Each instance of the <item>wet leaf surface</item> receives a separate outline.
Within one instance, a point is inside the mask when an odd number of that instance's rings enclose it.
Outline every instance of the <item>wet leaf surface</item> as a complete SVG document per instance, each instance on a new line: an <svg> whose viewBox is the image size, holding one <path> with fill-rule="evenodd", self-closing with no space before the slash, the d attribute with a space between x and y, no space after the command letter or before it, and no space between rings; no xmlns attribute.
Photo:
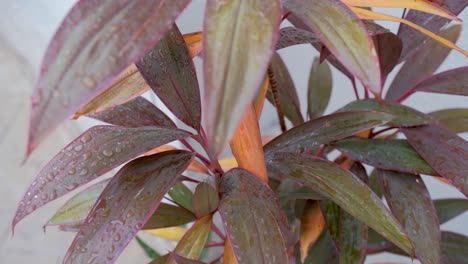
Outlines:
<svg viewBox="0 0 468 264"><path fill-rule="evenodd" d="M192 222L196 219L194 214L187 209L165 203L161 203L158 207L154 214L148 219L143 228L144 230L151 229L155 229L183 225Z"/></svg>
<svg viewBox="0 0 468 264"><path fill-rule="evenodd" d="M142 227L157 208L169 188L176 183L178 177L187 167L193 158L194 154L184 151L169 151L149 156L139 158L125 165L112 179L100 196L71 245L64 259L63 263L113 263L131 240Z"/></svg>
<svg viewBox="0 0 468 264"><path fill-rule="evenodd" d="M176 183L170 191L169 189L168 195L173 199L175 203L191 211L193 211L192 204L193 198L193 194L191 190L185 185L182 183Z"/></svg>
<svg viewBox="0 0 468 264"><path fill-rule="evenodd" d="M193 209L196 216L200 218L216 211L218 207L219 203L219 199L218 192L213 186L208 183L201 183L196 187L193 199Z"/></svg>

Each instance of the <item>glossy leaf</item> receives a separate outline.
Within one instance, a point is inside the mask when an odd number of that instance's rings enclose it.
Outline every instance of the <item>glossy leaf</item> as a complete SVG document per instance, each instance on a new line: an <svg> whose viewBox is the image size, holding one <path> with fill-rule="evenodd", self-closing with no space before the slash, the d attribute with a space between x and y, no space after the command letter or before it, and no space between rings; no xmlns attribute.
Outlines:
<svg viewBox="0 0 468 264"><path fill-rule="evenodd" d="M324 112L329 102L331 94L333 83L331 70L326 61L320 63L319 58L315 58L312 65L309 77L308 86L308 113L310 118L313 119L322 115Z"/></svg>
<svg viewBox="0 0 468 264"><path fill-rule="evenodd" d="M208 183L201 183L196 186L193 198L193 208L195 215L199 218L207 215L212 213L217 210L219 203L219 198L217 190Z"/></svg>
<svg viewBox="0 0 468 264"><path fill-rule="evenodd" d="M403 49L400 61L405 61L415 53L429 38L405 24L400 24L398 35L403 42ZM451 21L438 15L424 13L414 10L410 10L404 18L433 32L438 34L442 28L443 28ZM443 3L447 5L446 9L451 11L455 16L462 12L468 4L468 1L464 0L443 0Z"/></svg>
<svg viewBox="0 0 468 264"><path fill-rule="evenodd" d="M428 191L422 179L419 175L409 175L404 173L378 170L378 174L381 178L385 197L395 217L401 222L405 229L414 246L416 256L423 263L441 263L440 236L439 222L437 218L436 212Z"/></svg>
<svg viewBox="0 0 468 264"><path fill-rule="evenodd" d="M273 72L274 76L277 83L278 93L281 106L285 116L291 121L293 125L297 125L303 123L304 121L301 111L299 98L297 94L296 88L288 70L285 64L281 58L278 53L274 53L272 57L270 66ZM275 106L273 96L270 89L267 94L267 99Z"/></svg>
<svg viewBox="0 0 468 264"><path fill-rule="evenodd" d="M316 243L323 231L327 232L326 229L326 223L323 215L321 211L319 203L316 201L307 201L304 210L303 214L301 218L300 233L300 250L303 262L307 256L308 251L310 247Z"/></svg>
<svg viewBox="0 0 468 264"><path fill-rule="evenodd" d="M468 142L447 129L433 125L407 129L402 130L411 145L439 175L447 179L466 196L468 196L468 175L466 172L468 169Z"/></svg>
<svg viewBox="0 0 468 264"><path fill-rule="evenodd" d="M209 145L209 157L216 157L223 149L225 145L232 136L261 84L278 37L279 26L281 18L281 4L279 0L235 1L207 0L204 24L203 58L205 91L205 106L203 111Z"/></svg>
<svg viewBox="0 0 468 264"><path fill-rule="evenodd" d="M187 169L189 171L202 173L209 174L209 172L205 165L201 164L199 161L194 159L191 163ZM178 148L168 145L164 145L153 149L149 151L144 153L144 155L150 155L166 151L179 149Z"/></svg>
<svg viewBox="0 0 468 264"><path fill-rule="evenodd" d="M459 133L468 132L468 108L454 108L452 109L445 109L437 111L430 113L430 115L436 118L441 124L455 133Z"/></svg>
<svg viewBox="0 0 468 264"><path fill-rule="evenodd" d="M118 105L97 114L90 114L89 117L111 124L119 126L127 127L158 126L168 128L176 128L174 122L165 114L149 101L142 97L138 97L130 101L121 105Z"/></svg>
<svg viewBox="0 0 468 264"><path fill-rule="evenodd" d="M466 262L468 255L468 237L463 235L447 231L443 231L442 234L442 241L441 245L442 249L442 263L447 264L458 264Z"/></svg>
<svg viewBox="0 0 468 264"><path fill-rule="evenodd" d="M292 257L293 244L296 243L292 239L285 217L280 208L274 192L264 183L254 175L242 169L233 169L224 174L221 181L220 186L221 199L219 211L233 248L238 263L288 263L288 259Z"/></svg>
<svg viewBox="0 0 468 264"><path fill-rule="evenodd" d="M401 126L405 127L412 126L417 126L430 123L431 121L426 115L412 108L399 104L387 102L380 102L376 100L372 99L367 99L363 100L357 100L350 103L338 110L338 112L349 111L363 110L384 112L395 115L397 117L388 123L388 125L393 126Z"/></svg>
<svg viewBox="0 0 468 264"><path fill-rule="evenodd" d="M194 155L184 151L170 151L136 159L123 167L112 179L104 190L81 227L64 259L63 263L113 263L127 245L157 208L165 194L190 163Z"/></svg>
<svg viewBox="0 0 468 264"><path fill-rule="evenodd" d="M459 95L468 96L468 66L466 66L442 72L435 75L429 77L419 82L412 88L414 91L423 92L437 93Z"/></svg>
<svg viewBox="0 0 468 264"><path fill-rule="evenodd" d="M442 199L438 200L434 200L434 204L440 224L443 224L448 221L456 217L461 214L465 213L468 209L468 200L464 199Z"/></svg>
<svg viewBox="0 0 468 264"><path fill-rule="evenodd" d="M333 145L342 152L353 159L377 168L395 171L405 172L415 174L438 175L436 171L430 166L426 162L411 146L406 140L398 139L367 139L356 137L353 138L345 139L335 142Z"/></svg>
<svg viewBox="0 0 468 264"><path fill-rule="evenodd" d="M135 65L133 64L128 67L102 92L87 103L78 110L73 117L75 119L83 115L98 113L108 109L125 103L137 97L150 89L150 88L139 72Z"/></svg>
<svg viewBox="0 0 468 264"><path fill-rule="evenodd" d="M154 259L160 257L160 255L152 248L147 244L140 238L137 236L135 236L135 239L139 245L144 251L147 256L152 259Z"/></svg>
<svg viewBox="0 0 468 264"><path fill-rule="evenodd" d="M185 185L182 183L176 183L178 184L174 185L172 189L168 191L168 195L173 199L175 203L191 211L193 211L192 207L193 195L192 191Z"/></svg>
<svg viewBox="0 0 468 264"><path fill-rule="evenodd" d="M187 232L178 244L174 250L175 253L180 256L191 259L198 259L200 256L203 250L211 229L212 219L212 215L208 215L199 219L195 223ZM171 255L166 263L175 264L176 262Z"/></svg>
<svg viewBox="0 0 468 264"><path fill-rule="evenodd" d="M172 113L185 123L197 130L200 128L201 112L200 94L198 82L193 62L186 45L183 37L175 23L170 30L165 35L136 65L144 78L153 90Z"/></svg>
<svg viewBox="0 0 468 264"><path fill-rule="evenodd" d="M86 131L74 140L52 159L49 162L38 174L19 204L13 223L13 227L23 218L38 208L124 163L154 148L178 139L189 136L189 134L181 130L152 127L129 128L110 126L96 126Z"/></svg>
<svg viewBox="0 0 468 264"><path fill-rule="evenodd" d="M171 26L179 14L190 1L186 0L163 0L149 1L143 0L129 1L105 1L85 0L79 2L70 10L50 43L43 60L40 74L32 100L32 107L27 154L31 153L44 138L64 120L75 112L78 108L103 91L118 74L148 51L151 46L160 40L163 35Z"/></svg>
<svg viewBox="0 0 468 264"><path fill-rule="evenodd" d="M286 27L280 29L278 42L276 44L276 51L290 46L304 44L320 43L320 39L316 35L309 31L300 28L294 27Z"/></svg>
<svg viewBox="0 0 468 264"><path fill-rule="evenodd" d="M143 228L144 230L151 229L157 229L162 228L183 225L192 222L196 219L193 213L184 208L164 203L161 203L158 207L154 214L148 219Z"/></svg>
<svg viewBox="0 0 468 264"><path fill-rule="evenodd" d="M355 134L386 123L392 120L394 116L383 112L363 111L349 111L351 112L336 113L312 120L295 127L280 135L264 146L265 154L268 159L274 152L294 152L307 150L327 143L351 136Z"/></svg>
<svg viewBox="0 0 468 264"><path fill-rule="evenodd" d="M53 225L74 224L81 223L86 217L92 208L98 198L108 183L109 183L110 179L107 179L91 186L69 199L54 215L47 223L46 225Z"/></svg>
<svg viewBox="0 0 468 264"><path fill-rule="evenodd" d="M351 73L361 80L363 84L375 94L380 94L382 85L378 57L374 46L367 34L363 24L348 7L338 0L326 0L312 1L302 0L296 1L288 0L284 2L285 7L295 13L305 24L311 28L316 35L320 38L322 42Z"/></svg>
<svg viewBox="0 0 468 264"><path fill-rule="evenodd" d="M395 101L420 80L433 73L442 63L451 51L452 50L432 40L430 40L422 47L402 66L392 82L386 95L386 100ZM440 34L440 36L454 42L457 40L460 35L462 27L459 25L455 25L443 30Z"/></svg>
<svg viewBox="0 0 468 264"><path fill-rule="evenodd" d="M312 156L302 154L286 153L275 154L269 164L269 165L289 178L293 179L315 190L339 205L343 209L372 228L407 252L412 252L412 247L408 238L405 234L401 226L388 210L380 199L358 178L334 163Z"/></svg>

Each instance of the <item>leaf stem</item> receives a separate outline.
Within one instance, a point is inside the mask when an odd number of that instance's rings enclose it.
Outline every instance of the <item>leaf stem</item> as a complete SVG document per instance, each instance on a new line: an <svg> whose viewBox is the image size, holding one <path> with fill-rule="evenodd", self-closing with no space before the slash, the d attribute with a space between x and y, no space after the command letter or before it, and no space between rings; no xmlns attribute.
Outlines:
<svg viewBox="0 0 468 264"><path fill-rule="evenodd" d="M413 86L400 96L396 101L398 103L400 103L406 99L410 96L415 92L414 86Z"/></svg>
<svg viewBox="0 0 468 264"><path fill-rule="evenodd" d="M210 244L205 245L205 248L216 247L224 247L225 243L223 240L222 242L218 242Z"/></svg>
<svg viewBox="0 0 468 264"><path fill-rule="evenodd" d="M221 231L216 225L212 223L211 226L212 231L216 233L222 240L223 238L223 242L226 238L225 236Z"/></svg>
<svg viewBox="0 0 468 264"><path fill-rule="evenodd" d="M353 88L355 94L356 100L360 100L360 99L357 89L356 83L354 79L352 80L351 81Z"/></svg>

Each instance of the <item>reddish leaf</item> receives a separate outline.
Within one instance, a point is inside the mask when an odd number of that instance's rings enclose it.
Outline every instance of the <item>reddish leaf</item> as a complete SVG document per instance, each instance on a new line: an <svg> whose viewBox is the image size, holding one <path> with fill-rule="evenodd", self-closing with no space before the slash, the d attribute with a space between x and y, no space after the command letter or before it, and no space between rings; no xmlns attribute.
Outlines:
<svg viewBox="0 0 468 264"><path fill-rule="evenodd" d="M337 113L321 117L302 124L295 127L280 135L264 146L265 154L267 158L276 152L294 152L307 150L334 141L351 136L355 134L386 123L392 120L394 116L383 112L363 111L352 111L348 112Z"/></svg>
<svg viewBox="0 0 468 264"><path fill-rule="evenodd" d="M426 162L411 146L406 140L396 139L367 139L356 137L355 138L343 139L333 144L335 147L353 159L377 168L395 171L405 172L415 174L424 174L438 176L437 172L430 166Z"/></svg>
<svg viewBox="0 0 468 264"><path fill-rule="evenodd" d="M87 115L89 117L111 124L119 126L128 127L157 126L169 128L177 128L170 118L149 101L142 97L138 97L122 105L118 105L100 113Z"/></svg>
<svg viewBox="0 0 468 264"><path fill-rule="evenodd" d="M434 117L444 126L452 131L456 133L461 133L468 132L468 108L455 108L451 109L445 109L436 111L429 114Z"/></svg>
<svg viewBox="0 0 468 264"><path fill-rule="evenodd" d="M330 66L325 61L320 63L319 59L315 58L313 62L309 76L308 87L308 113L310 118L313 119L322 115L326 108L329 102L332 90L333 82Z"/></svg>
<svg viewBox="0 0 468 264"><path fill-rule="evenodd" d="M448 94L468 96L468 66L450 70L431 76L417 83L412 89L415 91Z"/></svg>
<svg viewBox="0 0 468 264"><path fill-rule="evenodd" d="M403 229L399 223L388 210L380 199L370 190L368 186L355 176L335 163L313 156L303 154L287 153L279 153L274 155L269 165L273 169L280 172L289 178L297 181L311 188L336 203L344 210L369 226L396 244L406 252L411 253L413 248L408 238L404 233Z"/></svg>
<svg viewBox="0 0 468 264"><path fill-rule="evenodd" d="M468 209L468 200L464 199L441 199L439 200L434 200L434 205L436 209L439 221L441 225L450 220L467 211Z"/></svg>
<svg viewBox="0 0 468 264"><path fill-rule="evenodd" d="M413 147L439 175L447 179L466 196L468 196L468 166L468 142L466 141L449 130L435 125L430 125L426 126L404 129L402 130L409 142Z"/></svg>
<svg viewBox="0 0 468 264"><path fill-rule="evenodd" d="M71 115L92 98L104 90L116 76L130 64L140 58L153 44L157 42L170 27L178 15L190 1L186 0L162 0L148 1L144 0L126 1L110 1L82 0L77 3L66 16L50 43L43 61L40 74L32 100L32 109L27 154L31 153L44 138L64 120Z"/></svg>
<svg viewBox="0 0 468 264"><path fill-rule="evenodd" d="M198 130L200 129L201 109L199 87L194 65L183 37L175 24L166 34L136 65L141 74L161 100L178 118L188 125Z"/></svg>
<svg viewBox="0 0 468 264"><path fill-rule="evenodd" d="M208 183L201 183L196 187L193 199L193 209L196 216L200 218L209 214L217 210L219 203L219 199L218 192Z"/></svg>
<svg viewBox="0 0 468 264"><path fill-rule="evenodd" d="M309 31L300 28L292 27L286 27L280 29L279 34L279 38L276 45L276 49L279 50L290 46L302 44L306 44L321 43L319 38L313 33Z"/></svg>
<svg viewBox="0 0 468 264"><path fill-rule="evenodd" d="M224 174L221 181L220 186L221 199L219 211L233 247L236 258L239 263L288 263L288 259L293 258L292 252L294 243L284 215L277 202L275 193L264 183L260 179L246 171L241 169L233 169Z"/></svg>
<svg viewBox="0 0 468 264"><path fill-rule="evenodd" d="M374 45L368 36L363 24L349 8L339 0L323 0L315 1L297 0L295 1L289 0L284 1L284 6L293 12L320 38L322 42L340 61L351 73L361 80L363 84L375 94L380 94L382 87L379 63ZM341 26L336 27L337 23Z"/></svg>
<svg viewBox="0 0 468 264"><path fill-rule="evenodd" d="M278 0L237 1L208 0L205 13L203 51L204 68L205 104L203 111L209 145L209 157L216 157L222 150L235 132L245 113L248 106L254 98L262 82L276 43L281 19L281 4Z"/></svg>
<svg viewBox="0 0 468 264"><path fill-rule="evenodd" d="M403 49L400 61L406 60L414 54L428 39L426 36L415 30L407 25L401 24L398 31L398 35L403 42ZM405 19L410 21L423 27L435 33L439 33L441 29L448 24L450 20L437 15L425 13L418 11L414 10L410 10L405 17ZM446 9L451 11L454 15L458 15L468 4L468 1L464 0L442 0L447 5Z"/></svg>
<svg viewBox="0 0 468 264"><path fill-rule="evenodd" d="M71 245L62 263L113 263L131 240L157 208L165 194L190 163L194 155L184 151L170 151L136 159L125 166L114 176L97 201Z"/></svg>
<svg viewBox="0 0 468 264"><path fill-rule="evenodd" d="M74 140L49 162L38 174L19 204L13 223L13 227L23 218L38 208L86 183L120 165L154 148L189 135L188 133L181 130L154 127L129 128L110 126L96 126L84 132L84 133Z"/></svg>
<svg viewBox="0 0 468 264"><path fill-rule="evenodd" d="M297 94L296 88L287 68L281 57L275 52L272 57L270 66L273 72L277 85L279 93L279 99L285 116L291 121L293 125L298 125L304 122L303 115L302 117L299 98ZM270 90L268 90L267 99L275 106L273 96Z"/></svg>
<svg viewBox="0 0 468 264"><path fill-rule="evenodd" d="M429 40L415 53L411 57L403 66L396 75L386 94L385 98L390 101L395 101L405 93L409 89L419 81L431 74L438 68L450 53L451 49L441 45L437 42L433 40ZM443 30L440 34L440 36L453 42L456 42L460 35L462 29L461 25L455 25Z"/></svg>
<svg viewBox="0 0 468 264"><path fill-rule="evenodd" d="M441 263L440 236L439 222L437 218L436 212L428 191L422 179L419 175L409 175L404 173L378 170L378 174L381 178L385 197L395 217L401 222L414 246L416 255L422 263Z"/></svg>

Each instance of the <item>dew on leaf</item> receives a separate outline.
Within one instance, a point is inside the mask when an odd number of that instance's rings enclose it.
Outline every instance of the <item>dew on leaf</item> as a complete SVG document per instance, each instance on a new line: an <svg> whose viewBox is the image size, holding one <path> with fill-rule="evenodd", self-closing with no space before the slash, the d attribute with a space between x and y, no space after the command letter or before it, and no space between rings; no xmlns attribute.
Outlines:
<svg viewBox="0 0 468 264"><path fill-rule="evenodd" d="M81 139L82 142L85 143L89 142L92 138L91 135L87 134L86 134L82 136Z"/></svg>
<svg viewBox="0 0 468 264"><path fill-rule="evenodd" d="M104 156L109 157L111 157L113 155L113 151L111 150L105 149L107 150L103 150L103 152L102 152Z"/></svg>
<svg viewBox="0 0 468 264"><path fill-rule="evenodd" d="M76 152L80 152L83 148L83 145L79 144L80 145L76 145L74 148L74 149Z"/></svg>

